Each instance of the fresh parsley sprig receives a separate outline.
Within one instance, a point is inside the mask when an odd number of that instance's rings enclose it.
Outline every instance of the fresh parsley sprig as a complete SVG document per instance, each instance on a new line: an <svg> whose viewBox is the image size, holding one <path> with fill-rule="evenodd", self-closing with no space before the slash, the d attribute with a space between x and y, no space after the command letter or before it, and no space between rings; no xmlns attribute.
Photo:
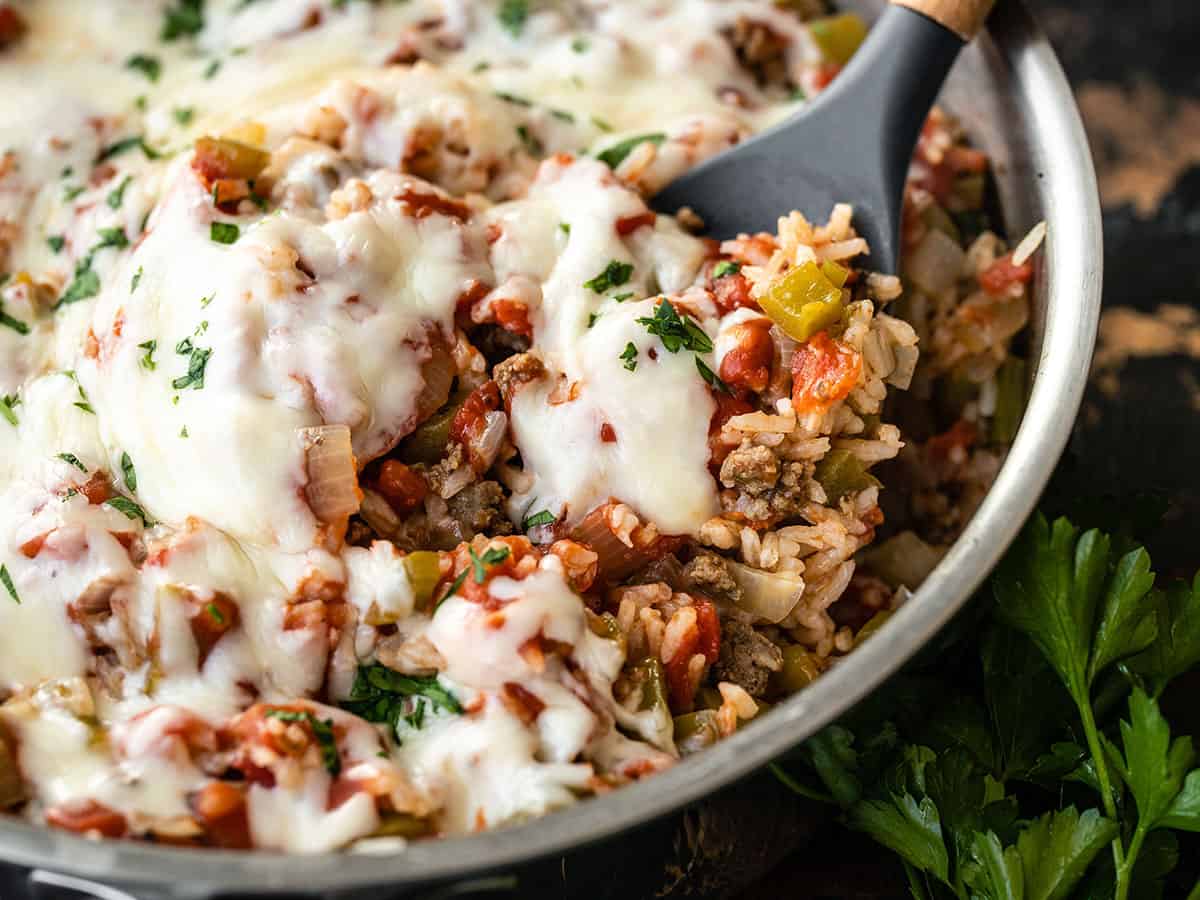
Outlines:
<svg viewBox="0 0 1200 900"><path fill-rule="evenodd" d="M1147 551L1094 529L1083 532L1064 518L1051 523L1039 515L1031 521L990 580L994 602L980 617L977 651L948 655L963 661L901 675L839 723L814 736L778 776L797 793L838 807L845 822L895 852L903 863L913 897L1011 900L1037 898L1162 896L1166 880L1181 861L1176 831L1200 832L1200 769L1191 737L1174 735L1157 699L1173 679L1200 665L1200 581L1156 587Z"/></svg>
<svg viewBox="0 0 1200 900"><path fill-rule="evenodd" d="M389 725L399 741L403 732L401 725L405 724L414 729L421 729L428 707L457 715L463 712L462 706L452 693L440 684L436 676L416 676L402 674L378 663L358 667L349 699L341 703L342 708L371 722Z"/></svg>

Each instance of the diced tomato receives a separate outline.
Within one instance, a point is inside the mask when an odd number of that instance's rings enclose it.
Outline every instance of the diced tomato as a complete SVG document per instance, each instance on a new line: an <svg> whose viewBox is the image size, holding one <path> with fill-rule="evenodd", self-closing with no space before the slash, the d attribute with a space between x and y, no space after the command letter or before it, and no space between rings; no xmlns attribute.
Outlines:
<svg viewBox="0 0 1200 900"><path fill-rule="evenodd" d="M817 90L822 90L828 86L833 81L843 68L841 64L833 62L825 62L818 67L814 77L814 83Z"/></svg>
<svg viewBox="0 0 1200 900"><path fill-rule="evenodd" d="M713 603L706 599L697 599L694 604L697 616L697 624L699 635L696 652L703 653L707 662L711 665L717 661L719 654L721 635L719 616Z"/></svg>
<svg viewBox="0 0 1200 900"><path fill-rule="evenodd" d="M738 444L726 444L721 438L721 432L727 422L733 417L752 412L754 408L743 396L737 395L732 396L719 392L714 395L717 407L710 421L708 442L710 451L710 465L718 467Z"/></svg>
<svg viewBox="0 0 1200 900"><path fill-rule="evenodd" d="M959 419L945 432L929 439L926 443L926 449L931 458L942 462L949 461L956 450L966 450L975 444L978 439L978 431L973 424L963 419Z"/></svg>
<svg viewBox="0 0 1200 900"><path fill-rule="evenodd" d="M606 422L602 424L600 431L600 437L602 442L607 443L615 443L617 440L617 436L615 430L611 424Z"/></svg>
<svg viewBox="0 0 1200 900"><path fill-rule="evenodd" d="M615 225L617 233L620 237L625 237L640 228L646 226L653 227L656 222L656 214L652 211L647 211L639 214L618 218Z"/></svg>
<svg viewBox="0 0 1200 900"><path fill-rule="evenodd" d="M979 285L988 293L994 295L1004 295L1010 286L1016 283L1027 283L1031 280L1033 273L1033 268L1031 263L1027 261L1018 266L1013 264L1013 258L1011 253L998 259L978 276Z"/></svg>
<svg viewBox="0 0 1200 900"><path fill-rule="evenodd" d="M419 473L408 466L396 460L387 460L382 464L376 487L398 514L403 516L420 507L428 493L428 489L426 483Z"/></svg>
<svg viewBox="0 0 1200 900"><path fill-rule="evenodd" d="M547 705L540 698L518 683L514 682L504 682L500 696L502 701L507 709L527 726L532 725Z"/></svg>
<svg viewBox="0 0 1200 900"><path fill-rule="evenodd" d="M774 355L774 345L770 336L771 322L762 318L737 324L730 329L729 339L736 341L735 346L725 354L721 361L719 375L731 387L745 388L755 392L762 392L770 382L771 367Z"/></svg>
<svg viewBox="0 0 1200 900"><path fill-rule="evenodd" d="M80 834L96 833L109 838L115 838L124 835L128 827L125 817L120 813L96 801L90 799L71 801L48 808L45 813L46 822L50 826Z"/></svg>
<svg viewBox="0 0 1200 900"><path fill-rule="evenodd" d="M740 307L759 309L759 304L751 297L749 281L739 272L725 275L719 278L710 278L707 289L712 292L714 301L723 313L728 313Z"/></svg>
<svg viewBox="0 0 1200 900"><path fill-rule="evenodd" d="M230 782L212 781L188 798L189 805L197 819L205 828L207 841L216 846L229 849L247 849L252 846L244 792Z"/></svg>
<svg viewBox="0 0 1200 900"><path fill-rule="evenodd" d="M107 476L97 471L91 477L88 482L79 488L80 492L85 496L91 505L100 505L113 496L112 488Z"/></svg>
<svg viewBox="0 0 1200 900"><path fill-rule="evenodd" d="M857 383L862 370L862 358L858 352L839 341L833 339L822 330L798 347L793 357L793 408L800 414L825 412L851 392Z"/></svg>
<svg viewBox="0 0 1200 900"><path fill-rule="evenodd" d="M522 335L529 338L533 337L533 328L529 318L528 307L523 301L507 298L499 298L491 302L491 307L497 323L506 330L512 333Z"/></svg>
<svg viewBox="0 0 1200 900"><path fill-rule="evenodd" d="M482 432L487 414L500 409L501 401L498 385L495 381L489 380L472 392L457 412L451 424L450 435L453 440L465 444Z"/></svg>
<svg viewBox="0 0 1200 900"><path fill-rule="evenodd" d="M229 596L221 592L216 592L210 600L197 600L196 609L189 621L193 637L197 646L200 666L202 666L213 648L224 635L237 626L239 619L239 608Z"/></svg>
<svg viewBox="0 0 1200 900"><path fill-rule="evenodd" d="M689 672L690 660L698 651L699 639L699 629L692 629L681 641L679 648L671 660L664 665L664 673L667 684L669 697L669 705L673 713L677 714L691 711L694 701L694 692Z"/></svg>

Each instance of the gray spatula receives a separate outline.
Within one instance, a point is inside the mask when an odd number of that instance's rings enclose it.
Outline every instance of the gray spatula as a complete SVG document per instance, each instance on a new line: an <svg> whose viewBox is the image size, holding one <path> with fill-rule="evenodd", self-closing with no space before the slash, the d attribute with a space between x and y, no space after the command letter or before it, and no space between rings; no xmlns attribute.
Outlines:
<svg viewBox="0 0 1200 900"><path fill-rule="evenodd" d="M787 122L708 161L672 183L652 201L658 210L671 213L686 205L701 215L710 235L728 237L741 232L773 231L777 217L795 208L821 222L838 201L853 204L855 229L870 243L869 268L888 273L896 272L904 179L920 129L959 51L978 31L996 0L892 0L844 71L809 106Z"/></svg>

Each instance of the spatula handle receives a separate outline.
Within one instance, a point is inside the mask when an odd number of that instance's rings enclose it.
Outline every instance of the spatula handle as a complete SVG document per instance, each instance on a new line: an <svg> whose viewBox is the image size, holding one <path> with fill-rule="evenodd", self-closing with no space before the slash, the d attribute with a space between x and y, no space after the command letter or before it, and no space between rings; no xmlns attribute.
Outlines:
<svg viewBox="0 0 1200 900"><path fill-rule="evenodd" d="M906 7L927 16L957 34L965 41L970 41L980 31L996 0L891 0L894 4Z"/></svg>

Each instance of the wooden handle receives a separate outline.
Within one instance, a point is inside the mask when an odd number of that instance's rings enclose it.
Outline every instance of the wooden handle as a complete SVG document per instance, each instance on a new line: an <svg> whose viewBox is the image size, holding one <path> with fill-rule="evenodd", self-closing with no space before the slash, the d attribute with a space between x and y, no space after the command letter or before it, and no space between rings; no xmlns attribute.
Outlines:
<svg viewBox="0 0 1200 900"><path fill-rule="evenodd" d="M970 41L981 29L986 18L995 4L995 0L891 0L897 5L903 6L925 15L957 34L965 41Z"/></svg>

